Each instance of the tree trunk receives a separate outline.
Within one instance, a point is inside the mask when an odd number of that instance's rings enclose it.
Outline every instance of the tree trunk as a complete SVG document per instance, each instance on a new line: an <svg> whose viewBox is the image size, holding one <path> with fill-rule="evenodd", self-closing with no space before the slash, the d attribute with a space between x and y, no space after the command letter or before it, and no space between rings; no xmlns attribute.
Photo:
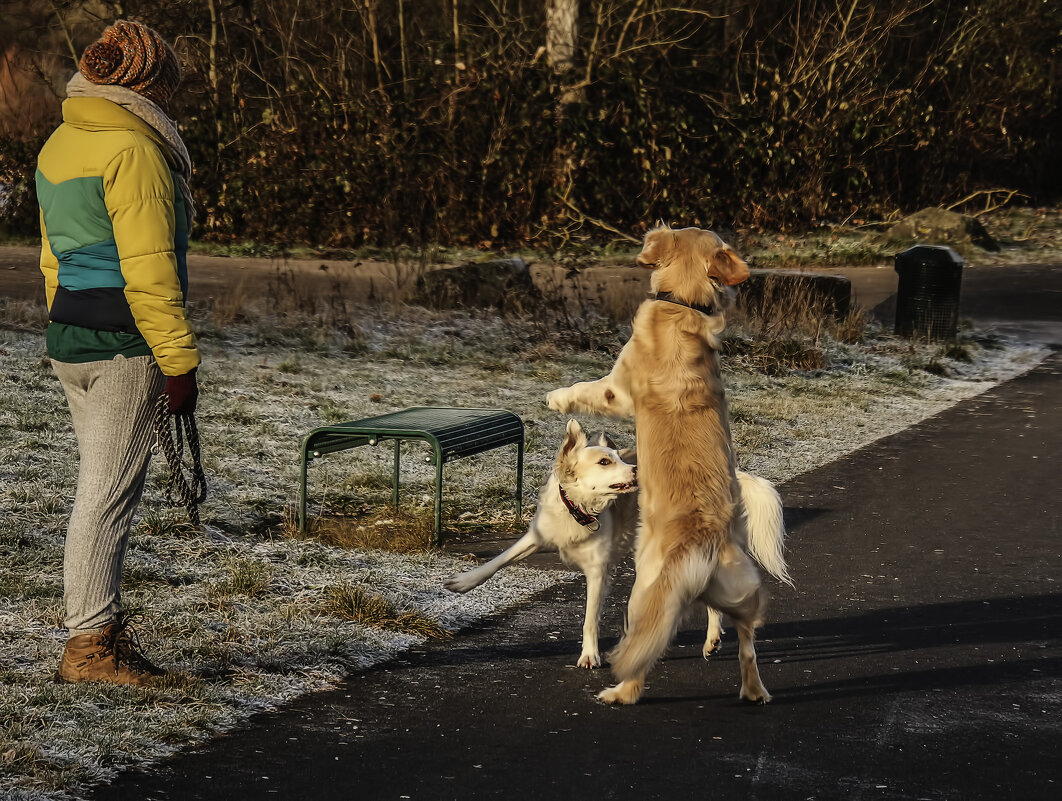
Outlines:
<svg viewBox="0 0 1062 801"><path fill-rule="evenodd" d="M579 0L546 0L546 59L554 74L559 94L557 114L563 115L567 106L580 101L583 97L583 86L572 86L577 50L577 29L579 6Z"/></svg>
<svg viewBox="0 0 1062 801"><path fill-rule="evenodd" d="M578 8L578 0L546 0L546 55L549 66L558 74L570 72L574 66L576 51Z"/></svg>

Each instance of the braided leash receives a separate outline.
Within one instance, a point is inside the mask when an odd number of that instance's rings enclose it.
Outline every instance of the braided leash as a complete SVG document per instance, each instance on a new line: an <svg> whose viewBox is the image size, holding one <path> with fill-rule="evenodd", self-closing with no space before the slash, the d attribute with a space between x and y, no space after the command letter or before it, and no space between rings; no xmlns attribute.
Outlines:
<svg viewBox="0 0 1062 801"><path fill-rule="evenodd" d="M169 407L169 397L165 392L160 395L156 405L154 423L156 439L153 452L162 452L168 463L170 474L164 490L165 499L172 507L182 503L187 510L191 523L197 528L201 527L198 506L206 499L207 493L205 474L201 465L200 442L194 415L188 414L171 414ZM185 477L184 447L186 437L191 463L190 468L191 472L190 481ZM171 418L175 425L171 430Z"/></svg>

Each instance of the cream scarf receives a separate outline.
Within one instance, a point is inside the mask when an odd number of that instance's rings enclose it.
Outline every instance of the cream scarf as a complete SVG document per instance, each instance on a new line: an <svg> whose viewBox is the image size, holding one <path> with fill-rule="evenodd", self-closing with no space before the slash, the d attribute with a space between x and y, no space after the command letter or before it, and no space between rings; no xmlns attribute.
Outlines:
<svg viewBox="0 0 1062 801"><path fill-rule="evenodd" d="M90 82L81 72L77 72L66 86L67 97L84 96L98 97L111 101L137 116L155 130L161 137L176 166L178 188L184 199L189 231L194 220L195 210L188 182L191 176L191 162L189 154L175 123L156 103L126 87L115 85L101 85Z"/></svg>

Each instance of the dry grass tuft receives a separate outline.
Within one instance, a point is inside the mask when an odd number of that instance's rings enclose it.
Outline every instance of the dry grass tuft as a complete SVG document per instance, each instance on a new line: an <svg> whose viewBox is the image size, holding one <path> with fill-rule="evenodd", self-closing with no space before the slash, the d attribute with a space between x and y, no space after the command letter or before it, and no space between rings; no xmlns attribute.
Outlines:
<svg viewBox="0 0 1062 801"><path fill-rule="evenodd" d="M829 320L827 326L828 333L838 342L849 344L855 344L863 341L870 321L862 308L857 308L838 318L834 317Z"/></svg>
<svg viewBox="0 0 1062 801"><path fill-rule="evenodd" d="M865 323L862 313L848 310L847 283L834 283L831 277L779 273L766 275L739 292L736 309L727 315L728 325L740 327L760 340L799 336L817 340L826 333L832 336L839 330L861 333Z"/></svg>
<svg viewBox="0 0 1062 801"><path fill-rule="evenodd" d="M436 639L448 639L453 635L436 621L415 611L398 612L390 602L379 596L370 595L359 587L348 583L344 583L328 588L326 600L322 610L327 614L382 629L401 632Z"/></svg>
<svg viewBox="0 0 1062 801"><path fill-rule="evenodd" d="M236 596L245 596L251 598L260 598L267 594L273 582L273 571L268 565L261 562L239 559L231 562L227 567L227 577L210 588L209 596L218 599L224 599Z"/></svg>
<svg viewBox="0 0 1062 801"><path fill-rule="evenodd" d="M278 264L272 276L261 285L252 285L244 277L202 306L192 306L190 314L201 337L222 337L234 327L249 326L257 340L264 344L290 343L312 352L337 348L348 354L363 354L367 347L367 333L352 322L358 315L347 299L359 294L353 287L347 274L331 275L306 282L289 266Z"/></svg>
<svg viewBox="0 0 1062 801"><path fill-rule="evenodd" d="M821 347L791 339L786 339L762 341L750 340L738 337L727 337L722 342L723 347L722 351L731 366L754 370L769 375L783 375L796 371L810 371L826 368L826 356Z"/></svg>
<svg viewBox="0 0 1062 801"><path fill-rule="evenodd" d="M246 322L252 317L249 308L249 296L248 279L242 275L234 284L217 293L211 300L209 308L209 313L212 323L219 328L226 328L238 323Z"/></svg>
<svg viewBox="0 0 1062 801"><path fill-rule="evenodd" d="M972 363L973 359L969 342L960 338L955 340L947 342L941 345L938 355L942 357L967 364Z"/></svg>
<svg viewBox="0 0 1062 801"><path fill-rule="evenodd" d="M193 538L199 534L198 530L189 520L180 518L173 508L164 509L156 508L149 508L145 513L140 523L142 530L146 533L155 536L171 536Z"/></svg>
<svg viewBox="0 0 1062 801"><path fill-rule="evenodd" d="M0 327L16 330L37 333L43 333L48 323L48 309L41 300L30 300L8 299L0 299Z"/></svg>
<svg viewBox="0 0 1062 801"><path fill-rule="evenodd" d="M199 677L172 671L153 679L150 688L144 692L148 695L144 700L160 705L169 705L183 703L199 703L199 698L206 686L205 680Z"/></svg>
<svg viewBox="0 0 1062 801"><path fill-rule="evenodd" d="M834 287L797 276L767 275L750 294L740 295L737 306L728 316L728 329L724 339L724 351L734 366L757 371L772 376L793 372L820 370L827 366L826 347L830 341L851 344L863 342L869 322L862 310L846 308L842 298L831 295Z"/></svg>
<svg viewBox="0 0 1062 801"><path fill-rule="evenodd" d="M327 545L350 549L376 549L396 553L423 553L433 550L433 519L426 515L417 515L390 508L380 509L367 513L363 507L360 514L339 516L322 516L312 521L309 527L309 537Z"/></svg>
<svg viewBox="0 0 1062 801"><path fill-rule="evenodd" d="M312 540L331 547L360 550L370 549L402 554L426 553L437 550L433 542L434 520L429 510L423 509L413 513L387 505L377 506L363 502L333 502L320 514L309 518L305 531L299 531L295 506L290 506L285 510L279 531L283 537L298 540Z"/></svg>

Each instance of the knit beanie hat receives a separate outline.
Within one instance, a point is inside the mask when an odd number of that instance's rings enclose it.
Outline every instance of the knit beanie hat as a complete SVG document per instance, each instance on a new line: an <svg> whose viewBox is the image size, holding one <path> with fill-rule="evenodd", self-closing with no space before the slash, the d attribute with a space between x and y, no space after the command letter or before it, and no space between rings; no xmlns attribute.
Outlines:
<svg viewBox="0 0 1062 801"><path fill-rule="evenodd" d="M102 37L87 48L80 61L79 68L86 79L95 84L124 86L165 108L181 77L179 64L173 51L157 32L142 24L130 21L118 21L103 31Z"/></svg>

